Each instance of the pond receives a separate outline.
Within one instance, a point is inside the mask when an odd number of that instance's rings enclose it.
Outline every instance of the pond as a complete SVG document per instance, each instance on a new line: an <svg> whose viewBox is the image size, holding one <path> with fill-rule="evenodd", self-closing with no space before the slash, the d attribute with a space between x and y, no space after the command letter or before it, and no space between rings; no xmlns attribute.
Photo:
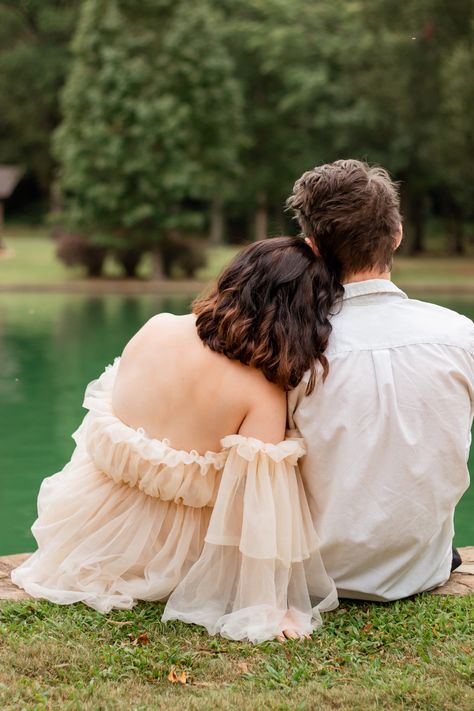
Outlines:
<svg viewBox="0 0 474 711"><path fill-rule="evenodd" d="M73 443L71 436L83 417L82 398L85 385L97 376L119 354L130 337L151 315L160 312L185 313L189 306L190 298L152 295L125 296L109 295L94 296L75 294L1 294L0 299L0 478L0 555L34 550L34 541L29 530L36 513L36 495L42 478L61 469L72 453ZM456 513L456 545L474 545L474 486L462 498ZM434 298L430 299L474 318L473 297ZM474 458L471 454L470 469L474 474Z"/></svg>

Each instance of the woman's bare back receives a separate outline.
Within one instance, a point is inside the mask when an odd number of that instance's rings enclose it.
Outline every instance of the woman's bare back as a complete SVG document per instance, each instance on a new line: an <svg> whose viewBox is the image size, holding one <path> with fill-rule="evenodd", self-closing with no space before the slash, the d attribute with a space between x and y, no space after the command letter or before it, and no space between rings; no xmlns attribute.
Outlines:
<svg viewBox="0 0 474 711"><path fill-rule="evenodd" d="M136 429L143 428L149 436L158 439L168 439L174 448L202 452L220 450L220 439L229 434L240 433L270 442L279 442L284 438L286 411L286 395L275 385L267 381L261 372L214 352L203 344L197 333L194 315L180 316L162 314L149 320L127 345L123 353L114 389L112 402L115 413L124 423Z"/></svg>

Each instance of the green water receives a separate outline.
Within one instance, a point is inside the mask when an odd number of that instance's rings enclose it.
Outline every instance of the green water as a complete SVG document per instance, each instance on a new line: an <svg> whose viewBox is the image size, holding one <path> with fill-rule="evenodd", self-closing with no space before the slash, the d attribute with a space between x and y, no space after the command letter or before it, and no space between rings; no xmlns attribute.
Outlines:
<svg viewBox="0 0 474 711"><path fill-rule="evenodd" d="M161 297L153 295L127 296L108 295L104 296L33 294L2 294L0 301L0 555L34 550L34 542L29 529L36 515L36 495L42 478L60 470L72 453L73 443L71 436L83 417L82 398L85 385L94 378L119 354L130 337L151 315L162 311L185 313L189 305L188 297ZM463 545L474 544L474 486L460 502L456 515L456 544ZM474 318L473 298L435 300ZM470 471L474 473L474 458L471 456Z"/></svg>

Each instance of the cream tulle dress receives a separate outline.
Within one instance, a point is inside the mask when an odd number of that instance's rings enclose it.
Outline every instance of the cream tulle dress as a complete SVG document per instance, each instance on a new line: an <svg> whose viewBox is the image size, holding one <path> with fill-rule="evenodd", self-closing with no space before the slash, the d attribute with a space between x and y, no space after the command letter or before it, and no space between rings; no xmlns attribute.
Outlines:
<svg viewBox="0 0 474 711"><path fill-rule="evenodd" d="M287 628L309 633L321 624L321 612L337 607L336 587L324 569L296 460L304 454L303 440L291 437L276 445L236 434L222 438L220 452L178 451L165 440L152 439L142 430L131 429L115 416L110 401L119 362L118 358L86 391L84 405L89 411L73 437L77 445L70 461L60 473L43 480L38 499L38 518L32 528L39 548L25 563L12 572L12 581L30 594L62 605L81 601L104 614L113 608L130 609L137 600L166 601L163 620L176 619L205 626L210 634L218 633L230 639L257 642L274 638Z"/></svg>

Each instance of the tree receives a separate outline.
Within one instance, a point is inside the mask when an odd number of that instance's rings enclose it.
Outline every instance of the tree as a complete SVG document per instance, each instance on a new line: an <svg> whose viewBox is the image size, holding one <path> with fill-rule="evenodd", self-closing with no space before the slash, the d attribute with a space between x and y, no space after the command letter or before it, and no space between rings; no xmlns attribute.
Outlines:
<svg viewBox="0 0 474 711"><path fill-rule="evenodd" d="M163 241L177 232L200 226L203 205L233 177L239 136L240 108L238 86L233 78L232 64L222 40L220 14L204 1L196 5L186 2L176 3L148 0L147 11L156 13L156 24L147 25L126 14L134 4L117 0L85 0L73 45L74 61L63 95L63 121L55 137L56 152L61 165L60 183L67 202L67 216L71 225L85 230L94 242L111 246L116 250L138 249L152 250L159 266Z"/></svg>
<svg viewBox="0 0 474 711"><path fill-rule="evenodd" d="M58 95L66 76L70 58L68 46L78 12L79 0L30 0L24 3L13 0L0 0L0 162L21 164L36 181L44 193L48 194L54 171L54 163L50 149L50 136L59 121Z"/></svg>
<svg viewBox="0 0 474 711"><path fill-rule="evenodd" d="M464 239L464 224L474 217L474 170L472 160L474 153L474 138L472 128L474 121L474 86L471 75L474 64L474 45L472 41L474 30L474 6L469 2L470 17L465 15L463 19L461 35L450 53L444 57L441 72L441 90L438 105L438 120L433 142L434 161L437 168L437 196L441 211L445 218L448 243L448 251L454 254L463 254L465 250Z"/></svg>
<svg viewBox="0 0 474 711"><path fill-rule="evenodd" d="M451 170L459 176L460 163L448 159L452 142L459 143L449 125L455 102L463 104L463 95L468 96L469 73L463 85L448 78L448 70L461 47L472 42L469 38L473 8L471 0L463 0L449 7L441 0L420 0L415 3L400 3L395 0L364 0L359 7L359 22L363 32L361 44L363 48L351 77L352 95L363 97L366 107L360 115L358 138L359 150L370 160L385 164L401 182L403 210L408 220L406 250L415 255L425 249L425 227L428 210L434 199L442 209L437 197L441 190L446 200L452 191L445 179L445 166L451 162ZM474 120L471 106L469 115L463 115L466 125ZM465 127L461 135L466 136Z"/></svg>
<svg viewBox="0 0 474 711"><path fill-rule="evenodd" d="M342 32L343 18L347 13L343 5L336 3L315 3L311 0L267 0L264 4L258 0L244 0L237 5L228 1L226 9L228 40L244 90L245 110L245 144L241 153L243 180L238 192L242 210L250 205L254 213L254 233L257 240L268 235L270 214L278 215L278 229L283 228L283 204L299 174L324 159L331 160L337 157L332 149L335 141L327 141L327 126L332 107L331 62L344 46L345 37ZM334 40L334 29L342 33Z"/></svg>
<svg viewBox="0 0 474 711"><path fill-rule="evenodd" d="M401 4L396 0L349 0L343 4L310 0L128 0L0 0L0 159L24 165L46 192L60 160L60 188L66 201L66 231L115 251L128 274L133 274L143 250L153 250L158 268L164 248L168 265L173 245L184 245L181 233L208 229L214 242L221 241L227 214L241 225L244 238L290 229L282 207L296 177L316 164L350 156L385 165L401 183L404 213L408 221L406 246L413 254L425 249L425 220L431 210L446 220L450 251L463 251L463 225L473 217L472 125L474 118L472 71L474 12L472 0L448 4L443 0L422 0ZM71 66L62 100L63 120L50 152L49 137L59 121L58 93ZM80 8L80 21L75 34L72 65L68 42Z"/></svg>

